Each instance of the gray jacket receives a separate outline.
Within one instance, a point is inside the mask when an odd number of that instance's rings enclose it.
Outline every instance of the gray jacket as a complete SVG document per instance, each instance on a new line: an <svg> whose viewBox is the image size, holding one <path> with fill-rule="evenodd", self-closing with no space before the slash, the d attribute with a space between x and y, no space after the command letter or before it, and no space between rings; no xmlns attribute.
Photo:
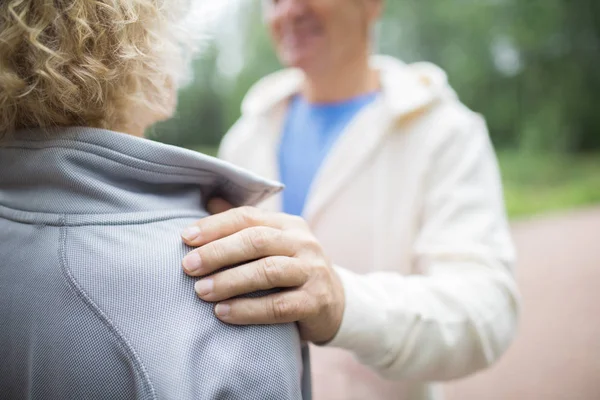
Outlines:
<svg viewBox="0 0 600 400"><path fill-rule="evenodd" d="M0 399L178 399L301 399L302 373L301 342L295 325L230 327L214 318L213 306L196 298L193 288L194 280L182 273L181 260L189 249L182 244L179 234L185 226L206 215L202 202L217 194L236 204L255 204L281 187L232 166L194 152L104 130L69 127L41 140L41 132L19 132L18 139L0 146Z"/></svg>

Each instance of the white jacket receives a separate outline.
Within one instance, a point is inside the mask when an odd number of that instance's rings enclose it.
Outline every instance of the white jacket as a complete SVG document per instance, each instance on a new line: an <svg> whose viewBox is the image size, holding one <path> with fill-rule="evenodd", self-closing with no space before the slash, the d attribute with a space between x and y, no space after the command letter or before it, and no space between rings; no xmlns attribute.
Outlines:
<svg viewBox="0 0 600 400"><path fill-rule="evenodd" d="M380 71L382 96L355 117L324 162L309 193L304 216L334 263L345 288L346 307L341 328L331 343L324 347L312 346L313 389L316 400L439 399L442 391L427 382L458 378L489 366L501 356L513 338L517 322L518 296L513 271L515 257L506 219L499 171L484 120L459 102L440 68L425 63L406 65L390 57L374 56L371 63ZM219 157L272 179L278 179L277 152L288 99L299 90L304 75L296 70L284 70L263 79L250 90L242 106L243 115L222 141ZM281 210L280 195L261 204L266 209Z"/></svg>

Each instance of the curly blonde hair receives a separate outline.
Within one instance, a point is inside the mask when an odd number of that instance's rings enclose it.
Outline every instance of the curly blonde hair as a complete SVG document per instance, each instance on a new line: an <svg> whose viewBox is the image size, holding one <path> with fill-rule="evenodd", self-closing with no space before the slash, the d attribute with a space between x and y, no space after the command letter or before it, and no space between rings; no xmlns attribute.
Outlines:
<svg viewBox="0 0 600 400"><path fill-rule="evenodd" d="M142 110L160 115L169 115L173 106L172 91L185 72L186 54L180 22L188 8L188 0L1 0L0 5L0 138L12 135L17 130L27 128L66 126L85 126L113 129L130 125L133 110Z"/></svg>

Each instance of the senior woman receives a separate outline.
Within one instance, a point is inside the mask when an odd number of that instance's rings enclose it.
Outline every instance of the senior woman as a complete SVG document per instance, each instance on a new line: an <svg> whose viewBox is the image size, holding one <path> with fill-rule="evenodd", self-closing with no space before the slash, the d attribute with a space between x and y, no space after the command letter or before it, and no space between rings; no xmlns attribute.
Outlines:
<svg viewBox="0 0 600 400"><path fill-rule="evenodd" d="M198 222L183 234L186 243L197 247L182 262L189 275L208 274L224 265L239 263L243 265L199 281L195 289L201 298L215 303L218 317L231 324L297 322L303 339L320 345L311 347L314 395L317 400L441 399L440 389L429 383L462 377L488 367L502 355L514 335L519 301L513 276L514 254L507 224L498 168L483 118L462 105L439 68L427 63L408 65L390 57L370 56L371 31L382 10L382 0L282 0L264 2L265 18L279 58L289 69L267 76L252 88L244 101L241 118L224 139L220 151L221 158L286 184L285 192L262 203L260 209L231 209ZM276 286L290 287L285 292L258 299L230 299L240 294ZM214 211L228 209L226 202L214 201Z"/></svg>
<svg viewBox="0 0 600 400"><path fill-rule="evenodd" d="M280 186L214 159L140 138L147 126L173 113L173 91L186 63L185 43L180 40L181 17L187 11L184 2L152 0L79 0L63 1L9 0L0 2L0 399L80 400L85 399L300 399L302 374L301 343L295 324L238 327L222 323L213 315L212 306L193 295L194 279L183 274L178 264L187 251L180 239L179 230L207 213L202 206L211 195L220 194L237 205L253 204L278 191Z"/></svg>

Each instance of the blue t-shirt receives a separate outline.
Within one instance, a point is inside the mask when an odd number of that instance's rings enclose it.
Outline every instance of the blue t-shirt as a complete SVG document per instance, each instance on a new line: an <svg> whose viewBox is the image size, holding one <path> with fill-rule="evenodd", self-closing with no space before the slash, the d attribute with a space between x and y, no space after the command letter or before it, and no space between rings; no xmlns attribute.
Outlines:
<svg viewBox="0 0 600 400"><path fill-rule="evenodd" d="M334 144L349 123L361 109L373 102L379 93L374 92L347 100L342 102L313 104L309 103L299 95L295 96L290 103L285 123L278 156L280 180L286 187L283 193L283 212L294 215L302 215L308 193L319 168Z"/></svg>

